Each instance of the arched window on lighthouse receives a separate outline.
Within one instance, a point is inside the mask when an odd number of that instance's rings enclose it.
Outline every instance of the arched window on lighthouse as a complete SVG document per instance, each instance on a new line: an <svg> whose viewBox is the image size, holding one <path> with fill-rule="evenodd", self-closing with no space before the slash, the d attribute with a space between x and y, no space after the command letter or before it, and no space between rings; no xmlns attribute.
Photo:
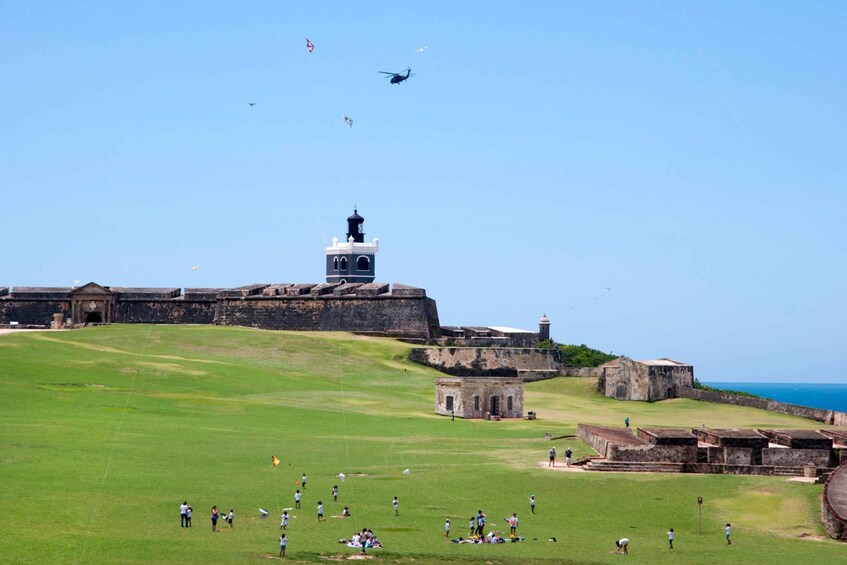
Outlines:
<svg viewBox="0 0 847 565"><path fill-rule="evenodd" d="M346 257L342 257L340 260L340 267L341 271L346 271L347 269L347 259Z"/></svg>
<svg viewBox="0 0 847 565"><path fill-rule="evenodd" d="M338 271L339 267L339 262L338 257L334 257L333 260L333 269L334 271Z"/></svg>
<svg viewBox="0 0 847 565"><path fill-rule="evenodd" d="M357 260L357 267L356 267L358 271L369 271L369 261L368 257L364 256L360 256Z"/></svg>

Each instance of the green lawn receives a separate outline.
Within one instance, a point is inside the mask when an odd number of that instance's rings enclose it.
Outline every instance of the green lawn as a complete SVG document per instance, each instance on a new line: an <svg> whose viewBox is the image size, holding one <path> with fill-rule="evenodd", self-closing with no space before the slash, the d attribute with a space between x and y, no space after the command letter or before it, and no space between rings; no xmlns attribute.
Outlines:
<svg viewBox="0 0 847 565"><path fill-rule="evenodd" d="M820 427L814 422L758 410L680 400L652 404L614 401L596 394L588 380L560 378L526 385L526 409L539 413L538 421L451 421L433 414L435 371L406 361L407 344L344 334L272 332L237 328L132 325L0 336L0 481L4 530L0 544L2 562L230 562L272 558L277 554L280 510L291 505L301 472L309 475L301 510L293 510L287 561L326 562L327 557L353 555L356 551L335 542L364 527L372 528L388 547L372 553L380 562L591 563L825 563L847 559L847 545L824 540L817 513L821 487L778 479L727 476L603 474L554 472L540 466L550 445L543 434L574 435L578 422L620 426L627 415L634 426L721 426ZM451 544L442 534L445 517L452 518L454 536L466 534L468 518L480 508L502 530L505 517L517 511L524 543L483 546ZM211 505L236 512L235 528L211 534L208 516ZM348 504L354 517L316 522L315 506L320 499L331 516ZM179 528L178 508L184 499L195 507L194 528ZM559 452L570 445L578 457L591 451L577 439L557 439ZM628 558L610 554L617 537L632 539ZM723 536L724 523L733 522L734 545L726 547ZM701 535L698 531L696 496L705 497ZM674 526L677 550L667 550L665 531ZM530 516L527 498L535 494L539 513ZM400 499L400 517L395 516L390 502L395 494ZM331 503L331 485L340 484L339 502ZM258 519L260 506L272 510L269 520ZM283 461L278 468L270 463L272 453Z"/></svg>

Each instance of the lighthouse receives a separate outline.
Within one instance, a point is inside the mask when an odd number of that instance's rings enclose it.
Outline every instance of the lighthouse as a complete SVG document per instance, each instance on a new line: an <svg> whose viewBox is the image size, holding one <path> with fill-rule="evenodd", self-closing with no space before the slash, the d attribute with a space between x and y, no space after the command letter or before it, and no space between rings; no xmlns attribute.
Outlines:
<svg viewBox="0 0 847 565"><path fill-rule="evenodd" d="M378 238L374 238L371 243L365 242L363 226L364 218L354 209L354 214L347 218L347 237L345 241L340 241L334 237L331 246L325 249L326 259L326 283L369 283L375 280L375 255L378 250Z"/></svg>

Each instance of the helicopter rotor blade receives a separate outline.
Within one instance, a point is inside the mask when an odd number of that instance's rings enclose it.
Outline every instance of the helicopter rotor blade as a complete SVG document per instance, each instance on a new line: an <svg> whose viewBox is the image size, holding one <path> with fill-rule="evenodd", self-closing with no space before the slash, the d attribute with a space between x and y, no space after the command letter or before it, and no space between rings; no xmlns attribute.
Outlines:
<svg viewBox="0 0 847 565"><path fill-rule="evenodd" d="M381 71L378 71L378 73L380 73L390 75L396 75L397 73Z"/></svg>

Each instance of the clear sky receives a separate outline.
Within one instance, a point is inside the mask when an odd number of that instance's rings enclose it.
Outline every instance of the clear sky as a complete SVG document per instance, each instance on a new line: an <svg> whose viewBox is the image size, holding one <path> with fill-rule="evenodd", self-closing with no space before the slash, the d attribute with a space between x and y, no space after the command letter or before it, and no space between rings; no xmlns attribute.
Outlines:
<svg viewBox="0 0 847 565"><path fill-rule="evenodd" d="M701 381L844 381L847 368L847 235L846 4L842 2L154 2L0 2L0 201L3 239L0 286L71 286L75 280L118 286L221 287L263 282L322 282L325 247L344 232L354 204L365 219L366 239L380 237L376 280L422 287L436 300L443 325L499 325L535 329L542 313L551 317L553 338L640 358L670 357L693 363ZM379 72L408 68L416 75L393 86Z"/></svg>

